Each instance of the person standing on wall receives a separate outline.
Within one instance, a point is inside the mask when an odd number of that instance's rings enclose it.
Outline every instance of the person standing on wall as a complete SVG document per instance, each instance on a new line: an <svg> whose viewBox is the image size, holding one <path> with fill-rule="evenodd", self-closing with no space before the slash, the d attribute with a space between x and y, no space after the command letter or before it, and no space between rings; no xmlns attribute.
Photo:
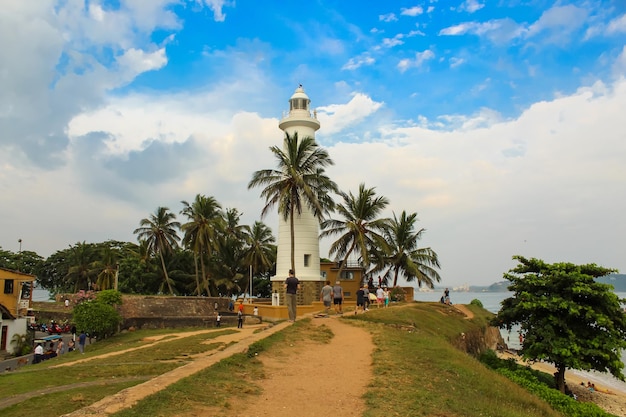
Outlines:
<svg viewBox="0 0 626 417"><path fill-rule="evenodd" d="M296 316L297 292L300 288L299 280L295 276L294 270L290 269L289 272L289 277L285 280L284 287L286 291L286 296L285 301L287 306L289 318L289 322L295 322Z"/></svg>

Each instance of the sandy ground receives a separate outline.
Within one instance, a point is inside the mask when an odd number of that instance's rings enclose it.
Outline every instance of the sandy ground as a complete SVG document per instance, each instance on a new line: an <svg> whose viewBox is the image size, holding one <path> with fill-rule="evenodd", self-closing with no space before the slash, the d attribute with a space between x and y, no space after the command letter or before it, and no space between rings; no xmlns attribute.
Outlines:
<svg viewBox="0 0 626 417"><path fill-rule="evenodd" d="M260 417L270 416L277 417L311 417L336 415L344 417L361 416L365 410L365 403L363 398L372 375L372 355L374 347L370 334L366 331L335 318L316 318L312 321L319 326L328 326L334 335L330 343L324 344L305 342L284 356L261 359L267 370L267 379L263 381L263 392L260 399L255 401L253 406L239 410L237 415Z"/></svg>

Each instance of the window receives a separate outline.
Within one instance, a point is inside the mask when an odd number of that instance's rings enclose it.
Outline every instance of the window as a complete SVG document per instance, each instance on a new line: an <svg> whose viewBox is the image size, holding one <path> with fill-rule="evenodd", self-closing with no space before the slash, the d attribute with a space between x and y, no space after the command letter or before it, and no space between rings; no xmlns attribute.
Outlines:
<svg viewBox="0 0 626 417"><path fill-rule="evenodd" d="M341 279L344 280L353 280L354 278L354 272L352 271L342 271L341 275Z"/></svg>
<svg viewBox="0 0 626 417"><path fill-rule="evenodd" d="M304 265L305 267L309 267L310 265L310 261L311 255L309 254L304 254Z"/></svg>
<svg viewBox="0 0 626 417"><path fill-rule="evenodd" d="M31 290L31 282L23 282L22 287L22 299L28 299L30 298Z"/></svg>
<svg viewBox="0 0 626 417"><path fill-rule="evenodd" d="M14 282L14 280L10 279L6 279L4 285L4 294L13 294Z"/></svg>
<svg viewBox="0 0 626 417"><path fill-rule="evenodd" d="M327 272L325 271L321 271L321 277L324 279L326 279L327 276Z"/></svg>

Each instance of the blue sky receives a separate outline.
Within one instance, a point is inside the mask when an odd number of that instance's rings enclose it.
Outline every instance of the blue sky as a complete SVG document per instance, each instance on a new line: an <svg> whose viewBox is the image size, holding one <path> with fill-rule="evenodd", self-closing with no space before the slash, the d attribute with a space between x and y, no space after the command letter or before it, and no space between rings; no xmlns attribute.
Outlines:
<svg viewBox="0 0 626 417"><path fill-rule="evenodd" d="M282 133L277 126L295 88L302 83L322 124L316 136L336 163L328 172L344 191L355 191L361 181L391 199L390 212L415 211L426 231L422 243L438 252L442 263L442 285L487 284L500 280L515 254L539 257L547 261L592 262L626 271L626 221L626 124L622 122L626 99L626 3L619 1L476 1L370 2L338 1L266 2L205 0L53 1L28 2L7 0L0 11L0 175L0 247L16 251L21 238L23 247L45 256L79 241L136 240L131 231L159 205L180 212L180 200L192 200L197 193L214 196L225 207L238 207L246 224L258 220L263 203L257 190L246 190L253 171L274 166L268 147L281 143ZM271 216L263 220L276 231L277 219ZM321 242L323 257L329 242Z"/></svg>

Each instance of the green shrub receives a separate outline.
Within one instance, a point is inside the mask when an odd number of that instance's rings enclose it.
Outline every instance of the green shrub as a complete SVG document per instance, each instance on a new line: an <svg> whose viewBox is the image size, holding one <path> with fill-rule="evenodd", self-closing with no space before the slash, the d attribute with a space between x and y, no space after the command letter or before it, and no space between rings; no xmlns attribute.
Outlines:
<svg viewBox="0 0 626 417"><path fill-rule="evenodd" d="M480 355L479 360L488 367L495 370L509 379L550 404L551 407L569 417L608 417L613 416L591 403L582 403L554 388L554 376L520 365L513 359L502 359L498 358L495 352L491 350Z"/></svg>
<svg viewBox="0 0 626 417"><path fill-rule="evenodd" d="M472 299L470 303L471 305L475 305L481 308L483 308L483 305L481 301L477 299Z"/></svg>

